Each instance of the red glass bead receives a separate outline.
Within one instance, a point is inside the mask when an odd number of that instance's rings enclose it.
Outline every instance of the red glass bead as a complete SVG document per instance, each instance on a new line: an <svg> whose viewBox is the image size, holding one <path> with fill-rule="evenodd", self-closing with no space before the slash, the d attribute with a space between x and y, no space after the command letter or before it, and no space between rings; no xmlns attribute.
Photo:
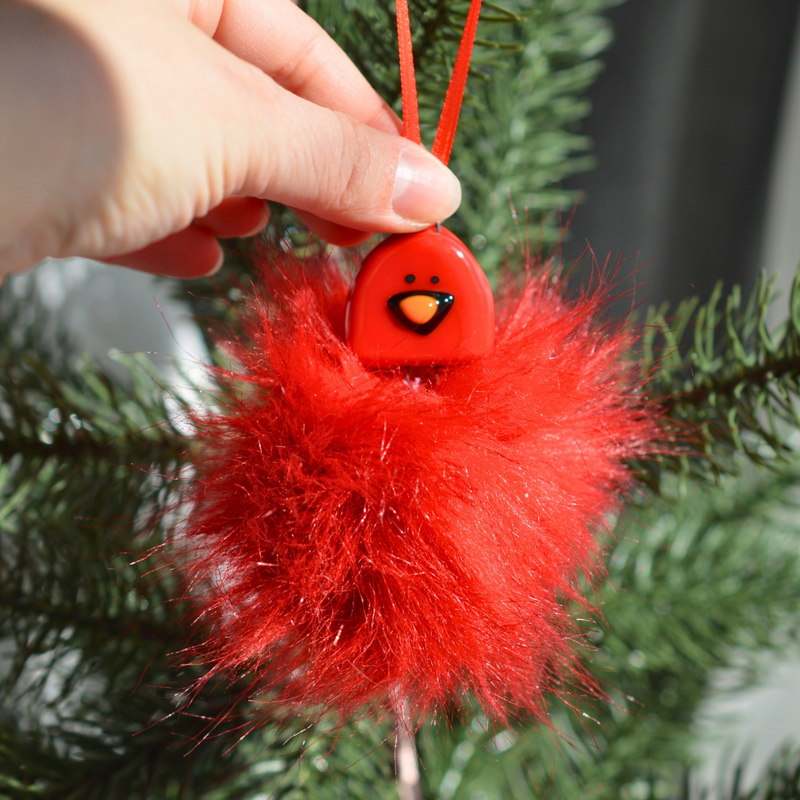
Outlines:
<svg viewBox="0 0 800 800"><path fill-rule="evenodd" d="M433 227L419 233L390 235L367 256L355 278L347 304L346 327L348 344L365 365L377 367L443 365L470 361L486 353L494 344L494 308L491 288L485 274L464 243L446 229Z"/></svg>

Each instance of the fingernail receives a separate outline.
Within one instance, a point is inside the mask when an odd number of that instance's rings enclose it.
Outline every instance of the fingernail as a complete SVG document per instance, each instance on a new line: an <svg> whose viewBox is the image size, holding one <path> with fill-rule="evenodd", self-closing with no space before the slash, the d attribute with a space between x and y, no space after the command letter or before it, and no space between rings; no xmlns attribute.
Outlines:
<svg viewBox="0 0 800 800"><path fill-rule="evenodd" d="M448 217L454 213L461 201L461 186L456 176L435 157L415 150L408 149L401 152L397 167L392 201L393 211L399 216L411 222L432 224Z"/></svg>

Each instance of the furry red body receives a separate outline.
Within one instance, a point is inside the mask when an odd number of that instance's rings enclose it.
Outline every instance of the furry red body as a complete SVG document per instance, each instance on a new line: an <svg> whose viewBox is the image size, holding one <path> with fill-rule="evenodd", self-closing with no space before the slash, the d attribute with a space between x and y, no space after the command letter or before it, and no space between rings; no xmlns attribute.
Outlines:
<svg viewBox="0 0 800 800"><path fill-rule="evenodd" d="M593 571L598 551L595 532L631 481L624 461L649 450L657 424L642 408L628 355L633 334L596 321L607 297L595 291L569 302L545 268L499 300L496 344L489 354L473 362L412 375L405 370L376 372L363 367L341 340L346 280L336 269L322 266L317 279L288 278L299 270L285 265L270 289L274 297L254 301L246 342L232 343L234 394L222 411L196 415L195 426L205 442L198 462L193 514L187 527L192 590L210 630L203 652L212 672L254 673L279 702L349 714L366 704L407 700L415 717L473 693L489 715L504 718L510 706L542 713L542 693L555 687L571 661L575 632L566 605L579 598L577 578Z"/></svg>

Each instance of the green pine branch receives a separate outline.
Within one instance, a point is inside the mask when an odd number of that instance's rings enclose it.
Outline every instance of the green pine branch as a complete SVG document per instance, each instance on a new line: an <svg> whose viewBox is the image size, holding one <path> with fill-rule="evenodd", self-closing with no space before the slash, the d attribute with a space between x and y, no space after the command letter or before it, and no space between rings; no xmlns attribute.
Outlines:
<svg viewBox="0 0 800 800"><path fill-rule="evenodd" d="M737 285L724 297L722 285L718 284L707 303L702 304L695 298L684 301L672 315L666 306L649 310L643 330L643 368L652 370L648 391L661 402L666 416L677 424L684 456L663 458L650 467L649 482L657 486L659 471L664 468L715 478L736 468L732 456L740 453L759 465L772 465L777 458L793 458L797 449L796 437L800 419L797 402L800 385L800 273L797 274L789 296L786 322L776 327L768 322L774 301L773 285L763 274L746 299Z"/></svg>
<svg viewBox="0 0 800 800"><path fill-rule="evenodd" d="M99 363L78 357L63 333L47 322L48 316L31 295L13 299L10 282L0 293L0 419L0 463L20 474L29 470L30 463L43 464L52 459L64 461L104 460L113 463L134 463L144 466L150 463L175 461L185 447L185 440L170 422L181 402L178 396L165 391L159 383L161 379L147 358L140 355L116 354L114 374L103 369Z"/></svg>
<svg viewBox="0 0 800 800"><path fill-rule="evenodd" d="M159 378L144 358L122 356L116 359L117 373L104 372L97 363L80 365L61 334L51 329L30 296L13 301L7 285L0 304L0 601L0 798L122 798L140 780L192 773L192 759L166 745L173 734L184 738L204 726L187 716L170 731L169 721L149 729L157 720L177 720L176 690L192 680L191 670L176 671L172 654L185 646L178 586L156 557L144 560L142 555L165 540L164 515L181 484L171 478L183 463L187 441L169 421L180 409L175 397L162 389ZM231 702L223 695L199 698L198 711L225 710Z"/></svg>
<svg viewBox="0 0 800 800"><path fill-rule="evenodd" d="M118 356L111 368L78 360L61 332L44 323L32 297L13 298L8 284L0 297L0 540L0 796L1 800L120 800L136 797L176 800L246 800L268 787L273 796L315 798L319 782L332 784L332 797L374 797L373 777L394 791L391 756L369 760L342 779L337 776L385 741L388 725L341 730L336 755L327 753L336 737L279 712L271 723L268 697L253 703L246 679L229 686L225 680L206 682L198 692L191 689L204 670L179 654L199 631L189 630L181 587L170 567L169 537L180 533L180 516L173 511L183 491L190 440L170 421L181 414L182 398L163 388L163 380L144 357ZM237 737L254 729L256 720L269 723L234 747ZM208 309L235 316L235 308L224 302Z"/></svg>
<svg viewBox="0 0 800 800"><path fill-rule="evenodd" d="M491 53L492 64L477 63L453 152L453 168L462 180L464 199L454 222L455 231L470 243L485 270L492 276L505 262L517 263L528 246L536 250L561 238L559 213L569 213L580 195L560 188L564 178L591 168L590 141L579 133L580 122L591 110L585 95L602 69L597 57L610 43L613 35L607 21L601 15L614 2L565 2L544 1L516 6L518 21L489 28L488 35L497 44L517 45L517 49Z"/></svg>

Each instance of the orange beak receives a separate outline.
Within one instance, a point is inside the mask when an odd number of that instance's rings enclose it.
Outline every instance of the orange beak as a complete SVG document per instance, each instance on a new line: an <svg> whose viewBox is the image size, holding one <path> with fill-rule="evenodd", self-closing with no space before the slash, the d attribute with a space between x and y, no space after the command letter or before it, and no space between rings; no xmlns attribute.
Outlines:
<svg viewBox="0 0 800 800"><path fill-rule="evenodd" d="M393 295L388 301L389 309L398 321L411 331L423 335L428 335L442 322L452 307L454 300L453 295L441 292L423 291L411 291Z"/></svg>

